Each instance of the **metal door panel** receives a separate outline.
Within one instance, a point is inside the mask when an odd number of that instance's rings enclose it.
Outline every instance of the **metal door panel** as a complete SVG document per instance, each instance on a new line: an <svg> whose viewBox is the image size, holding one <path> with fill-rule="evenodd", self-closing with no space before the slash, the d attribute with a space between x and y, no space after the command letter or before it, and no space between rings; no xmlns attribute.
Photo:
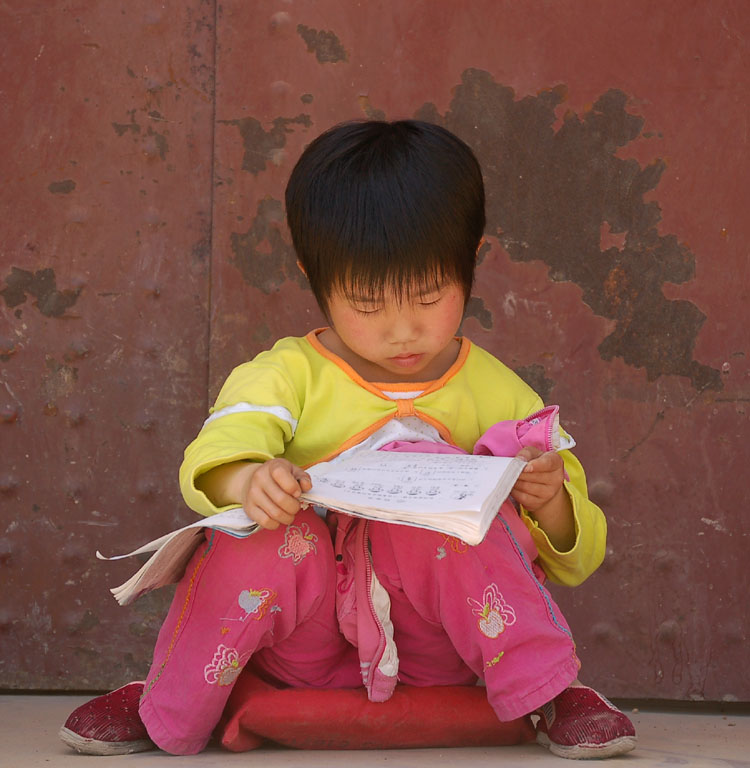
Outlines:
<svg viewBox="0 0 750 768"><path fill-rule="evenodd" d="M223 2L218 26L215 224L210 392L213 396L230 369L287 333L301 334L322 321L294 268L281 210L285 180L305 143L336 121L365 117L421 117L442 122L472 144L484 166L488 193L488 238L464 332L519 371L551 402L560 403L564 422L576 438L594 495L609 518L608 557L600 571L575 591L552 587L573 627L583 661L582 678L614 696L674 699L747 700L750 684L743 660L748 627L740 549L748 537L741 467L747 458L747 235L747 14L741 2L694 3L506 2L347 3L321 0L314 2Z"/></svg>
<svg viewBox="0 0 750 768"><path fill-rule="evenodd" d="M0 104L3 224L0 242L1 495L0 550L3 598L0 610L0 686L12 688L103 689L144 674L168 599L167 591L125 609L118 607L107 590L130 575L134 563L103 564L93 557L98 548L109 555L126 551L192 517L179 498L175 474L184 445L204 417L206 404L213 86L213 6L202 1L167 5L137 0L125 3L67 2L6 3L2 11L2 100Z"/></svg>
<svg viewBox="0 0 750 768"><path fill-rule="evenodd" d="M0 442L0 565L4 595L0 608L1 686L20 688L106 688L144 674L169 591L118 609L106 590L129 575L133 565L94 562L92 551L122 552L192 517L179 500L175 474L185 444L194 436L229 369L287 334L300 334L324 322L297 268L284 223L283 190L292 165L308 141L336 121L359 117L421 117L442 122L472 144L484 166L488 193L487 240L463 331L522 374L550 402L558 402L588 473L591 492L609 516L608 556L602 568L578 589L552 588L573 627L583 664L582 678L613 696L665 699L749 700L750 684L744 660L748 629L741 550L749 534L744 502L748 399L747 300L747 14L740 0L701 3L490 1L357 4L333 0L287 2L81 3L5 3L2 22L3 223L0 256Z"/></svg>

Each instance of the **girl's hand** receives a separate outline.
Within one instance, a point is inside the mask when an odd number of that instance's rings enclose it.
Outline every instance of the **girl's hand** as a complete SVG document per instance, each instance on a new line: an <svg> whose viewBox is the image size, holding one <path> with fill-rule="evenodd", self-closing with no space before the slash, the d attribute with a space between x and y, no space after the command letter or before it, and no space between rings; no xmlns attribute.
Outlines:
<svg viewBox="0 0 750 768"><path fill-rule="evenodd" d="M569 552L573 547L576 540L575 520L570 498L563 484L565 474L563 458L556 451L542 452L537 448L525 447L516 455L528 461L512 491L513 497L529 511L547 536L553 547L559 552Z"/></svg>
<svg viewBox="0 0 750 768"><path fill-rule="evenodd" d="M277 458L258 464L248 464L244 475L240 493L240 501L249 519L266 529L273 530L282 525L287 525L292 522L300 508L299 495L313 486L310 477L304 470L285 459Z"/></svg>
<svg viewBox="0 0 750 768"><path fill-rule="evenodd" d="M525 447L516 456L527 460L527 464L516 483L512 491L513 497L528 510L534 513L547 504L562 491L564 476L564 464L562 459L556 451L549 451L545 453L534 447Z"/></svg>

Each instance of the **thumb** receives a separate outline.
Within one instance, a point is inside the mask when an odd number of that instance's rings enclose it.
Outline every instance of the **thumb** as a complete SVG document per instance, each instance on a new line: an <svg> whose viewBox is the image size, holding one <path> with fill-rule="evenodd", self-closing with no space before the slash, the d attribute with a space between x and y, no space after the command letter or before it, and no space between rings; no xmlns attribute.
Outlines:
<svg viewBox="0 0 750 768"><path fill-rule="evenodd" d="M535 447L531 446L526 446L519 451L516 455L516 458L520 458L528 462L536 458L542 454L542 451Z"/></svg>
<svg viewBox="0 0 750 768"><path fill-rule="evenodd" d="M521 449L516 455L516 459L522 459L527 462L532 461L543 454L540 450L531 445L527 445L526 447ZM523 469L524 472L532 472L534 468L528 463Z"/></svg>

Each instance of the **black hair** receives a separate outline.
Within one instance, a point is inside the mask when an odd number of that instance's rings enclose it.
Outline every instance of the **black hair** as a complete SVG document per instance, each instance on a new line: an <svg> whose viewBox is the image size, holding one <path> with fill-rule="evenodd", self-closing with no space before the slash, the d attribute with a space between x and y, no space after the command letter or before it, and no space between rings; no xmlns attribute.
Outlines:
<svg viewBox="0 0 750 768"><path fill-rule="evenodd" d="M293 169L286 190L286 208L293 244L320 307L326 313L328 297L337 290L348 296L381 297L385 290L393 290L400 301L414 290L431 290L450 280L461 284L467 302L473 282L477 251L485 226L485 197L480 165L470 148L455 135L438 125L412 120L391 121L359 121L340 124L321 134L306 148Z"/></svg>

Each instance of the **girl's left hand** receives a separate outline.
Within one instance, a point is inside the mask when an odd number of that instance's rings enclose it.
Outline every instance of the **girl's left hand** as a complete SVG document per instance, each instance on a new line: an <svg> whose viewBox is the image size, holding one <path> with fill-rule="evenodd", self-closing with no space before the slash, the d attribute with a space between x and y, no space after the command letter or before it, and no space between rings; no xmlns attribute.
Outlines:
<svg viewBox="0 0 750 768"><path fill-rule="evenodd" d="M535 447L525 447L516 456L529 461L512 489L512 496L529 511L535 513L545 506L563 492L564 468L563 458L555 451L543 452Z"/></svg>

